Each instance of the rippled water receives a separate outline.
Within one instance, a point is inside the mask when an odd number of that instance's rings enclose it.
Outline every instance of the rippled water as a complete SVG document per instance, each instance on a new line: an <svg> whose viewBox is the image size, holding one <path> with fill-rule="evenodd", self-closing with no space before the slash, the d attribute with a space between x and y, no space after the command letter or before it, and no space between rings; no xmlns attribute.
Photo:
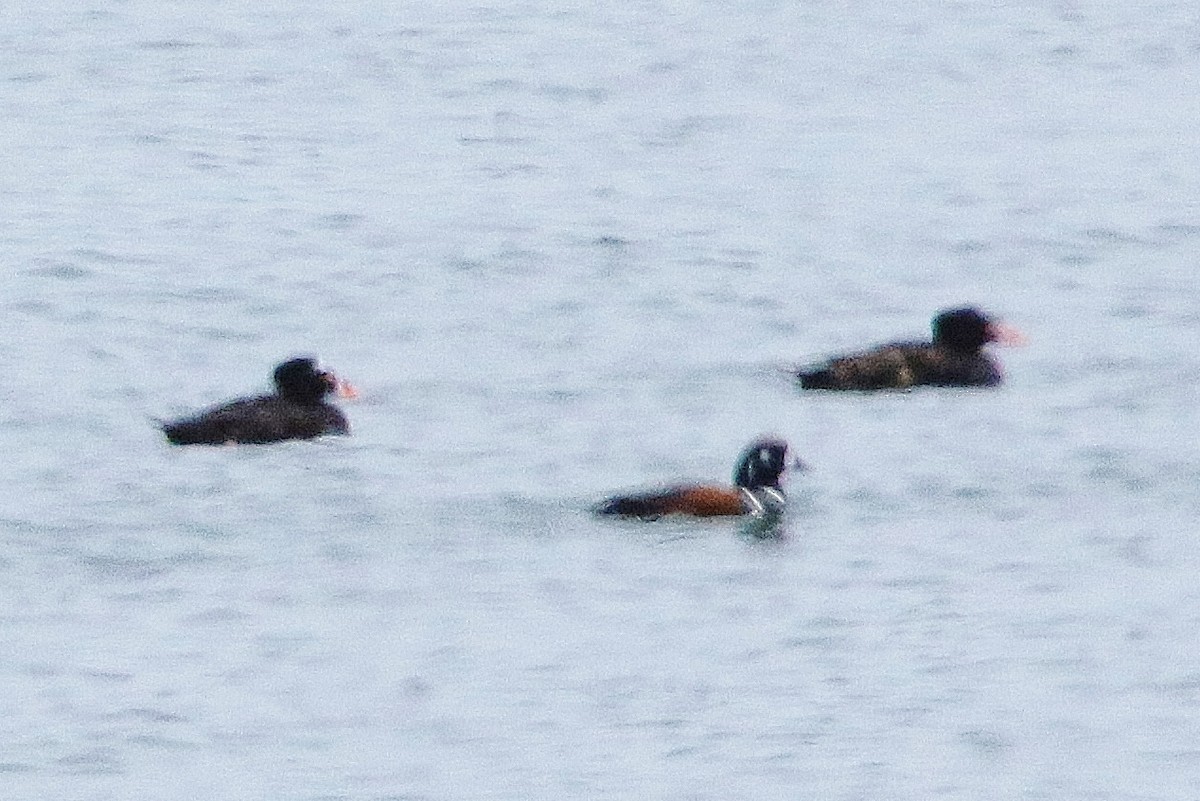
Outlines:
<svg viewBox="0 0 1200 801"><path fill-rule="evenodd" d="M1196 799L1200 794L1197 549L1200 184L1200 13L1190 3L881 3L357 4L49 3L14 10L0 34L4 370L0 520L0 784L5 798L538 799ZM778 368L875 341L922 334L937 307L976 301L1025 329L1031 345L1001 354L1010 377L1002 391L801 396ZM264 387L276 361L312 351L360 386L352 437L263 448L169 449L151 421ZM764 541L730 523L614 524L590 518L586 507L611 490L687 477L725 480L744 442L765 431L787 436L813 469L795 480L783 536Z"/></svg>

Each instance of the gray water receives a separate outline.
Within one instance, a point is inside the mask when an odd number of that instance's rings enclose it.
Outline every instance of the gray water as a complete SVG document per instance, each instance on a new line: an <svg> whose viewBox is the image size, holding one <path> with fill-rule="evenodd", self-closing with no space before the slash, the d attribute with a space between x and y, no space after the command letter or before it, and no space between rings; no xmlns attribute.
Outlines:
<svg viewBox="0 0 1200 801"><path fill-rule="evenodd" d="M1193 3L459 3L47 3L5 8L0 34L3 445L0 538L0 797L7 799L1112 799L1200 799L1200 590L1197 585L1200 173L1200 12ZM922 335L936 308L977 302L1025 330L1030 346L1000 354L1010 378L1003 390L830 397L798 394L778 368L884 339ZM351 438L257 448L169 449L151 421L266 387L274 363L311 352L359 386ZM586 513L607 492L686 478L726 481L739 448L766 431L788 438L813 469L792 479L790 514L776 537L762 540L732 523L611 524Z"/></svg>

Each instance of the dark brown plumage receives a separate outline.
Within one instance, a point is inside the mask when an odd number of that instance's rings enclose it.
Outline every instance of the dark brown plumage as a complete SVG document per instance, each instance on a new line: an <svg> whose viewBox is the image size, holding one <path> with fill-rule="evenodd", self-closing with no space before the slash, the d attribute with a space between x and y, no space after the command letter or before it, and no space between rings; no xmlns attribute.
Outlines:
<svg viewBox="0 0 1200 801"><path fill-rule="evenodd" d="M317 370L313 358L296 358L280 364L273 373L276 390L274 394L239 399L207 409L194 415L162 424L162 429L168 440L175 445L262 444L297 439L309 439L328 434L349 434L349 426L344 414L336 407L326 401L325 397L338 389L339 382L332 373Z"/></svg>
<svg viewBox="0 0 1200 801"><path fill-rule="evenodd" d="M904 389L915 386L984 387L997 386L1003 382L1003 372L999 365L981 349L988 343L1011 345L1019 344L1024 340L1018 332L974 308L965 307L941 312L932 320L933 337L931 342L902 342L883 345L867 351L833 359L814 368L799 371L795 374L803 389L854 390Z"/></svg>
<svg viewBox="0 0 1200 801"><path fill-rule="evenodd" d="M776 515L782 511L785 499L780 483L783 473L790 467L798 466L798 462L792 465L787 462L787 444L779 440L766 438L751 443L740 456L734 475L734 486L679 485L656 491L614 496L593 509L597 514L647 519L654 519L670 515L705 517L748 515Z"/></svg>

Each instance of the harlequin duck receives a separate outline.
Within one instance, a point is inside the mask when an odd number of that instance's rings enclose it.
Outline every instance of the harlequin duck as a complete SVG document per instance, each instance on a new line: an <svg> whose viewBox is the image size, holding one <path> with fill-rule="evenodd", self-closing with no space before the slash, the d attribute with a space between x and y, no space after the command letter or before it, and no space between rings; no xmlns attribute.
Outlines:
<svg viewBox="0 0 1200 801"><path fill-rule="evenodd" d="M916 386L967 387L991 387L1003 383L1003 372L999 365L981 349L987 344L1019 345L1025 342L1019 331L990 317L976 308L966 307L942 311L932 321L933 342L901 342L888 344L866 351L833 359L820 366L795 373L803 389L856 390L901 389Z"/></svg>
<svg viewBox="0 0 1200 801"><path fill-rule="evenodd" d="M764 438L751 443L741 454L734 473L734 486L678 485L658 491L611 497L594 508L596 514L648 519L654 519L669 515L704 517L749 515L760 516L779 515L783 510L786 499L780 484L782 475L789 467L802 468L800 461L788 464L788 444L775 438Z"/></svg>
<svg viewBox="0 0 1200 801"><path fill-rule="evenodd" d="M191 416L160 424L171 444L182 445L200 444L215 445L235 443L260 444L296 439L309 439L328 434L349 434L349 425L343 413L324 398L335 392L343 397L355 397L354 389L329 372L318 370L314 358L300 357L283 362L274 369L273 378L276 389L274 394L238 399L208 409Z"/></svg>

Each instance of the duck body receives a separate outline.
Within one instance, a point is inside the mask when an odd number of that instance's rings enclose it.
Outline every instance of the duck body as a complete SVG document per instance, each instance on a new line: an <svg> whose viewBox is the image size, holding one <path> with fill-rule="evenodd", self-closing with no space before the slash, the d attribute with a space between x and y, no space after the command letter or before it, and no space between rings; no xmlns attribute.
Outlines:
<svg viewBox="0 0 1200 801"><path fill-rule="evenodd" d="M993 387L1003 383L1003 371L991 357L981 352L958 351L931 343L909 342L890 344L856 354L835 358L812 370L797 373L801 389L867 391L887 389L904 389L917 386L958 387Z"/></svg>
<svg viewBox="0 0 1200 801"><path fill-rule="evenodd" d="M337 389L338 381L331 373L317 370L313 359L297 358L283 363L277 367L274 374L276 393L238 399L206 409L196 414L161 424L168 442L178 445L264 444L289 440L306 440L325 435L349 435L349 424L342 411L323 398Z"/></svg>
<svg viewBox="0 0 1200 801"><path fill-rule="evenodd" d="M303 440L326 435L344 435L349 433L349 425L343 413L331 404L323 402L311 405L297 404L274 394L240 399L209 408L195 415L163 424L163 430L169 442L178 445L206 444L217 445L229 443L262 444L296 439Z"/></svg>
<svg viewBox="0 0 1200 801"><path fill-rule="evenodd" d="M676 515L695 517L730 517L746 515L767 516L782 513L786 499L780 485L782 473L787 469L787 445L780 440L764 439L753 443L743 452L735 472L734 486L680 484L658 490L613 496L594 508L596 514L649 520Z"/></svg>
<svg viewBox="0 0 1200 801"><path fill-rule="evenodd" d="M757 508L749 491L717 486L689 485L679 485L661 490L614 497L607 500L596 509L597 514L652 519L669 515L683 515L699 517L720 517L750 514Z"/></svg>
<svg viewBox="0 0 1200 801"><path fill-rule="evenodd" d="M971 307L942 311L933 321L933 339L929 342L914 341L891 343L858 353L832 359L814 368L798 371L796 377L802 389L865 391L888 389L904 389L917 386L954 387L994 387L1004 382L1002 367L982 349L987 343L1020 344L1023 339L1019 333Z"/></svg>

